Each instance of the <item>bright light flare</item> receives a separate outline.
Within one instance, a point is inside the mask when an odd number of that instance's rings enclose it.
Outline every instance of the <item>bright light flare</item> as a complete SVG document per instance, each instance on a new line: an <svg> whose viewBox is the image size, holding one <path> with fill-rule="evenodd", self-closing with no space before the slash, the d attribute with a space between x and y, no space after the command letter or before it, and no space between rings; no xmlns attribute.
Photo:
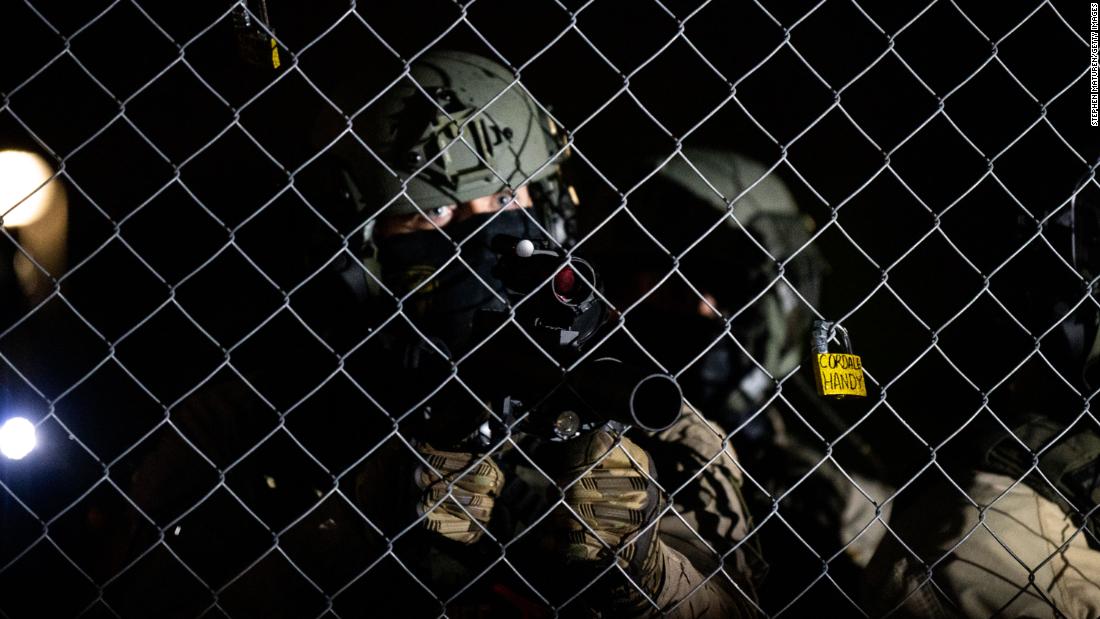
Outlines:
<svg viewBox="0 0 1100 619"><path fill-rule="evenodd" d="M51 181L53 171L50 165L40 156L29 152L13 150L0 151L0 215L3 219L3 225L8 228L28 225L35 222L44 215L55 194L56 181Z"/></svg>
<svg viewBox="0 0 1100 619"><path fill-rule="evenodd" d="M14 417L5 421L0 427L0 454L11 460L20 460L30 453L35 447L37 442L34 424L25 418L21 417Z"/></svg>

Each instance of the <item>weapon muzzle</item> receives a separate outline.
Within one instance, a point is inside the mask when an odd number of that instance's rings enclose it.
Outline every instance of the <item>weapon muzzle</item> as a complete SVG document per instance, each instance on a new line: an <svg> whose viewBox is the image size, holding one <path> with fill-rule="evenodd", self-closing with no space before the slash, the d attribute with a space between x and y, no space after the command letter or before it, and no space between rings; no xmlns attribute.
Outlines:
<svg viewBox="0 0 1100 619"><path fill-rule="evenodd" d="M661 431L672 425L680 417L683 397L681 389L672 377L635 367L613 358L608 357L594 360L582 367L574 384L581 399L603 417L613 420L638 426L648 431Z"/></svg>

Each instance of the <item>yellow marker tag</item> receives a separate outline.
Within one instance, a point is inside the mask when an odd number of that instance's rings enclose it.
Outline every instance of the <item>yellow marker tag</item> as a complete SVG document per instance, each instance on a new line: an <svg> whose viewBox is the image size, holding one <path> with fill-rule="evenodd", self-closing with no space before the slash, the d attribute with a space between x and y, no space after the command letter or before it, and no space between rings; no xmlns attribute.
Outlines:
<svg viewBox="0 0 1100 619"><path fill-rule="evenodd" d="M281 63L278 51L277 43L276 39L272 37L270 40L271 48L271 57L273 68L278 69Z"/></svg>
<svg viewBox="0 0 1100 619"><path fill-rule="evenodd" d="M825 396L851 396L866 397L867 393L860 356L854 354L832 353L819 353L815 355L816 364L815 371L815 377L819 394Z"/></svg>

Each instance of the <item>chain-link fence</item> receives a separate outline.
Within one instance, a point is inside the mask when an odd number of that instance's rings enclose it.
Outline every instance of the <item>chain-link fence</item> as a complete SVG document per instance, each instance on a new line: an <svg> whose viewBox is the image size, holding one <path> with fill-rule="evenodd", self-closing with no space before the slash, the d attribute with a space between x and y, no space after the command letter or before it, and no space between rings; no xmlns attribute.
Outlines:
<svg viewBox="0 0 1100 619"><path fill-rule="evenodd" d="M0 616L565 616L603 609L604 614L924 616L934 613L1094 616L1098 612L1100 441L1086 361L1095 357L1099 139L1094 119L1096 6L1077 0L988 4L961 0L772 2L749 0L340 3L8 0L0 14L0 215L0 450ZM505 205L549 204L557 220L501 208L466 236L440 218L470 207L419 206L399 222L393 212L413 192L404 172L371 145L388 96L404 87L443 127L435 150L405 165L421 179L463 147L486 183L507 186ZM479 233L515 214L550 259L523 293L498 291L473 254ZM465 110L416 79L415 67L438 50L465 50L500 64L507 73L485 104ZM462 293L505 308L461 350L448 350L420 299L456 272L479 283ZM516 177L502 171L481 139L513 139L487 109L518 92L548 131L549 154ZM816 393L813 321L838 352L846 336L862 361L868 397L828 398ZM445 240L443 257L405 290L386 274L385 232L403 224ZM676 423L604 433L579 410L656 405L674 383L685 399ZM400 184L390 199L365 210L339 159L349 148ZM601 314L595 326L560 328L538 297L548 289L577 316ZM440 437L469 412L475 421L459 442ZM543 380L523 398L496 397L533 376ZM666 382L633 401L646 375ZM609 355L634 373L598 366Z"/></svg>

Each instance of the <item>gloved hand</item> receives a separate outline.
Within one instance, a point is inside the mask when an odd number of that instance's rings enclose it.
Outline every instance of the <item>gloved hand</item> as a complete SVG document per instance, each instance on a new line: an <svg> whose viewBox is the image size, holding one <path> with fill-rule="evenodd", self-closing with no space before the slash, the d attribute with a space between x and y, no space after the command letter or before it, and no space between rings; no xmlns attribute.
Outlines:
<svg viewBox="0 0 1100 619"><path fill-rule="evenodd" d="M751 602L743 593L733 598L721 578L700 572L684 555L667 545L659 535L657 519L665 502L655 482L656 476L652 460L644 450L627 438L617 438L606 431L597 431L578 438L560 447L566 468L557 481L565 490L564 499L570 510L560 509L556 512L561 548L568 563L602 567L614 559L632 582L613 585L609 589L592 590L592 605L599 615L635 619L660 615L680 619L700 619L714 617L747 617L755 615ZM579 572L581 581L589 577Z"/></svg>
<svg viewBox="0 0 1100 619"><path fill-rule="evenodd" d="M652 571L655 552L657 526L654 522L662 502L657 486L652 480L657 476L649 455L627 437L618 438L600 429L561 445L560 461L565 465L558 484L567 487L564 493L565 502L575 514L563 509L558 512L559 538L567 561L604 562L616 556L620 567L627 568L639 575Z"/></svg>
<svg viewBox="0 0 1100 619"><path fill-rule="evenodd" d="M480 539L490 519L495 499L504 485L504 474L491 457L485 457L471 470L466 470L482 456L471 453L439 450L423 444L416 448L430 467L421 462L414 470L415 483L421 492L417 505L417 516L427 514L423 525L429 530L437 533L448 539L464 544L472 544Z"/></svg>

